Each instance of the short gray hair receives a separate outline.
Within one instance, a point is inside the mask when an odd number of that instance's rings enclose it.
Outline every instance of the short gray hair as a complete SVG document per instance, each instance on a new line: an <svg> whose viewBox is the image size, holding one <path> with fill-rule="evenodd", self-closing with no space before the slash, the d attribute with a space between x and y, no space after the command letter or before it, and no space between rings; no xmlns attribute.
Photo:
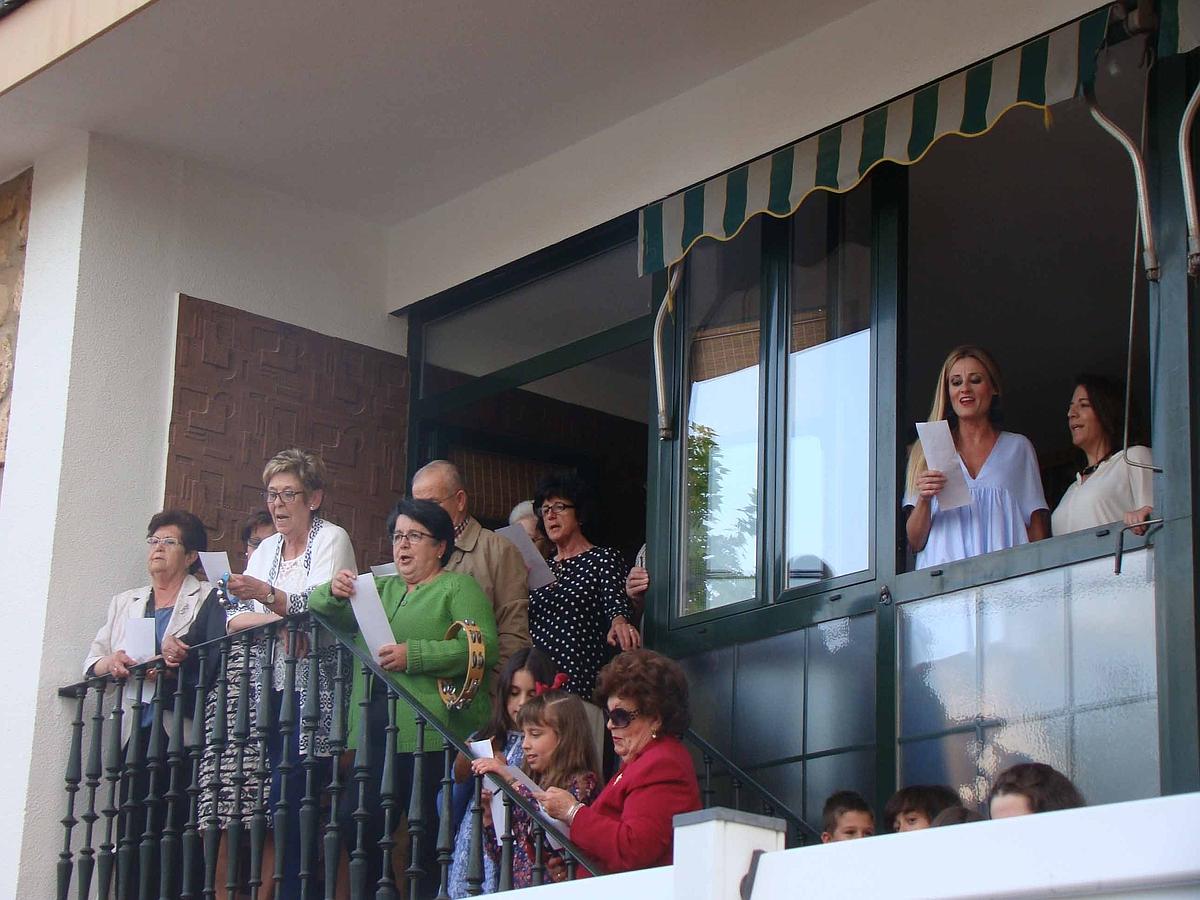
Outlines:
<svg viewBox="0 0 1200 900"><path fill-rule="evenodd" d="M422 476L431 475L439 477L443 479L447 488L453 493L465 489L461 475L457 467L448 460L436 459L424 465L414 473L413 484Z"/></svg>
<svg viewBox="0 0 1200 900"><path fill-rule="evenodd" d="M509 524L514 525L524 519L529 518L538 519L533 507L532 501L525 500L518 503L512 510L509 517Z"/></svg>
<svg viewBox="0 0 1200 900"><path fill-rule="evenodd" d="M326 469L322 459L317 455L298 448L290 448L279 452L266 464L263 473L263 482L266 486L276 475L288 473L295 475L307 491L321 490L325 487Z"/></svg>

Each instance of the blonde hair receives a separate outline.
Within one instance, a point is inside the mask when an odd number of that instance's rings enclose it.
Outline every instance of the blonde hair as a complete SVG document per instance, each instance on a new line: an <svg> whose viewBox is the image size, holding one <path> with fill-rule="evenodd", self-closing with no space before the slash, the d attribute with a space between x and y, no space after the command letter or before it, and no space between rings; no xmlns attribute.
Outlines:
<svg viewBox="0 0 1200 900"><path fill-rule="evenodd" d="M517 715L517 725L521 728L540 726L553 730L558 737L558 743L551 757L549 766L537 778L540 788L559 787L568 790L572 779L588 771L599 779L599 768L593 736L582 698L563 690L548 690L524 703ZM528 772L527 764L522 767Z"/></svg>
<svg viewBox="0 0 1200 900"><path fill-rule="evenodd" d="M308 492L321 490L325 487L326 471L323 461L319 456L298 448L290 448L279 452L266 464L263 473L263 482L265 487L276 476L282 474L294 474Z"/></svg>
<svg viewBox="0 0 1200 900"><path fill-rule="evenodd" d="M970 358L977 360L984 368L996 394L989 410L989 417L994 424L999 422L1001 412L1000 401L1003 393L1001 375L995 359L986 351L976 345L961 345L950 351L940 370L929 415L927 421L949 420L952 431L957 427L957 417L953 412L949 394L948 382L950 371L956 363L963 359ZM913 443L910 449L906 475L906 496L915 493L917 477L927 469L926 459L919 439Z"/></svg>

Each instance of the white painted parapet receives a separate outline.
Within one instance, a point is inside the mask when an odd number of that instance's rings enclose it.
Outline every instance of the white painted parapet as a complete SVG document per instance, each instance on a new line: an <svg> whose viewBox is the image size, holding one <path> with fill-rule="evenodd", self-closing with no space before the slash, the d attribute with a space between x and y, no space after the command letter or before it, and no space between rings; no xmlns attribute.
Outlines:
<svg viewBox="0 0 1200 900"><path fill-rule="evenodd" d="M753 850L762 849L752 884L751 900L786 898L956 898L1081 896L1154 898L1158 900L1200 897L1200 793L1195 793L785 850L781 821L718 808L676 817L674 866L533 888L518 893L562 900L611 900L615 897L661 900L737 900L742 879L750 870Z"/></svg>

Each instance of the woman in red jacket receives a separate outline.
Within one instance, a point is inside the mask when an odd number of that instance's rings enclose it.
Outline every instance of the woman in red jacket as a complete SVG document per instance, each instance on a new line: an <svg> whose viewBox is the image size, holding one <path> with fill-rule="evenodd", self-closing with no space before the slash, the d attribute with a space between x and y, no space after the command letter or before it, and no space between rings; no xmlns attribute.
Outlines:
<svg viewBox="0 0 1200 900"><path fill-rule="evenodd" d="M583 805L567 792L553 787L538 797L545 811L568 826L570 840L607 872L620 872L672 864L673 816L701 808L699 790L692 759L680 740L690 721L686 675L677 663L653 651L639 649L623 652L600 671L595 698L606 707L607 726L622 766L591 805ZM566 872L555 866L553 878L563 880Z"/></svg>

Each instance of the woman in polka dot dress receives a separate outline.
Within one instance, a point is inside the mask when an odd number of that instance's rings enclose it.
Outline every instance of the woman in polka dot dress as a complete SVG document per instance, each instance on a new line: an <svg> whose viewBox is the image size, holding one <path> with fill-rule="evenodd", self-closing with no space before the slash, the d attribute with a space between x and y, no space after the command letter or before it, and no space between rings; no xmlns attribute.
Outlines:
<svg viewBox="0 0 1200 900"><path fill-rule="evenodd" d="M570 676L565 688L587 701L589 717L599 749L603 745L604 724L602 711L590 703L599 669L610 659L614 648L625 650L641 646L640 632L630 623L630 609L624 586L628 568L618 550L593 545L581 531L590 516L591 494L584 482L572 475L550 476L538 484L533 503L542 530L557 550L548 563L557 581L531 592L529 607L529 627L533 644L549 654L560 671Z"/></svg>

